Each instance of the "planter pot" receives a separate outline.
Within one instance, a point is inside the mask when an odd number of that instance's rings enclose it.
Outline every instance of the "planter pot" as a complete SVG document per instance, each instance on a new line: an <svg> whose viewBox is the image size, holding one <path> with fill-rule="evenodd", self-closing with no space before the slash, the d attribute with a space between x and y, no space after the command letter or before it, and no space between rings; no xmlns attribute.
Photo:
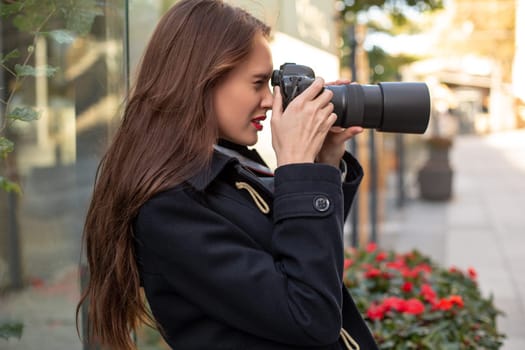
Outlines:
<svg viewBox="0 0 525 350"><path fill-rule="evenodd" d="M440 201L449 200L452 196L453 171L449 162L449 147L444 148L431 149L429 158L425 164L420 170L418 174L420 197L427 200Z"/></svg>

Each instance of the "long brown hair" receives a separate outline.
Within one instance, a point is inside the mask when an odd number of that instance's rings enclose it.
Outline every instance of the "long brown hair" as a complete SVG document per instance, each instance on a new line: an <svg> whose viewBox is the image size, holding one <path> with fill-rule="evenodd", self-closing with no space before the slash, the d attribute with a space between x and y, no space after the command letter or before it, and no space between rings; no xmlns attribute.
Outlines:
<svg viewBox="0 0 525 350"><path fill-rule="evenodd" d="M83 232L89 271L89 282L80 299L76 312L78 325L79 311L83 303L88 303L88 339L110 348L127 350L136 348L129 334L143 322L155 324L142 299L139 275L134 253L132 221L141 206L155 194L181 182L207 166L218 135L217 125L213 107L213 90L234 67L241 63L249 54L255 34L259 31L268 37L270 28L243 10L226 4L219 0L182 0L172 7L160 20L144 53L136 81L125 108L121 124L99 166L95 185Z"/></svg>

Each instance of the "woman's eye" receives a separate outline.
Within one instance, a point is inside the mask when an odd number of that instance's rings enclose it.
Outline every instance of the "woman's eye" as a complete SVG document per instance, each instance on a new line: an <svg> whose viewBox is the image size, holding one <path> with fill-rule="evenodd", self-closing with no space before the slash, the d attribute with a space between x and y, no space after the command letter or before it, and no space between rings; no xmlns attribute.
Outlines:
<svg viewBox="0 0 525 350"><path fill-rule="evenodd" d="M258 80L254 82L254 84L256 88L260 88L264 86L268 82L265 80Z"/></svg>

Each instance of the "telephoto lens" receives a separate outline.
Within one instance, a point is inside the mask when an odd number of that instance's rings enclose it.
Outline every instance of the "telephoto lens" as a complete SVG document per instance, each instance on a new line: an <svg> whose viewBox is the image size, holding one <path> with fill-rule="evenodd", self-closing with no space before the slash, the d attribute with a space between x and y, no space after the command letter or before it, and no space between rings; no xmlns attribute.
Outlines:
<svg viewBox="0 0 525 350"><path fill-rule="evenodd" d="M334 112L337 116L337 120L334 125L343 127L358 126L376 129L383 132L410 133L420 134L425 132L429 122L431 106L430 94L426 84L419 82L383 82L376 85L358 84L329 85L325 87L333 92L332 102L334 106ZM309 86L315 78L315 74L310 67L290 63L286 63L272 73L272 86L280 86L283 97L283 104L285 108L292 100Z"/></svg>

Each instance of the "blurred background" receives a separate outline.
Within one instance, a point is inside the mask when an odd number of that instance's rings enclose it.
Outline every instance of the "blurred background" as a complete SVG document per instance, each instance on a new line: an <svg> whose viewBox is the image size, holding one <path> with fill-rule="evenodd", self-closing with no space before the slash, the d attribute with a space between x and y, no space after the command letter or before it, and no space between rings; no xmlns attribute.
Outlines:
<svg viewBox="0 0 525 350"><path fill-rule="evenodd" d="M525 253L525 215L525 100L525 51L524 0L244 0L230 0L270 24L274 30L271 43L275 69L286 61L307 65L328 82L342 77L365 84L387 81L426 81L432 97L431 121L425 135L391 134L368 130L347 145L363 165L366 174L345 229L345 242L350 247L375 242L382 248L403 251L417 248L446 266L476 267L482 292L494 295L496 304L507 313L499 322L508 337L502 349L525 349ZM7 155L0 165L0 324L24 324L23 336L19 339L0 340L0 349L95 349L80 342L75 327L75 308L85 276L79 279L82 227L98 163L119 121L121 108L143 50L159 18L176 0L0 0L0 137L0 155ZM271 166L275 167L268 124L262 133L257 148ZM164 348L156 333L145 332L137 339L143 349Z"/></svg>

